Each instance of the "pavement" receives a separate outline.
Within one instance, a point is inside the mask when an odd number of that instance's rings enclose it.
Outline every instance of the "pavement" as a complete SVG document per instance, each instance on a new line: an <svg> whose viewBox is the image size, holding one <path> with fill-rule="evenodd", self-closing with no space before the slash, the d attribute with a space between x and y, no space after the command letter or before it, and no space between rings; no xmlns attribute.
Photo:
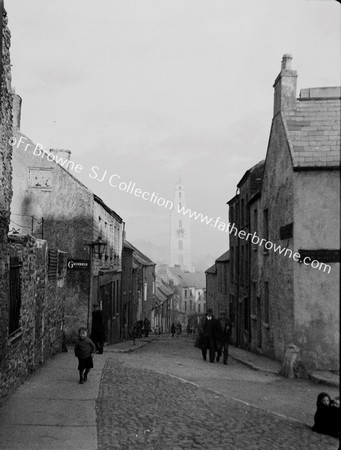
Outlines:
<svg viewBox="0 0 341 450"><path fill-rule="evenodd" d="M229 346L229 353L231 357L240 362L255 370L274 374L279 375L282 367L280 362L245 350L234 346ZM328 386L339 387L340 379L339 373L335 373L330 371L319 371L317 370L309 373L310 380L316 383Z"/></svg>
<svg viewBox="0 0 341 450"><path fill-rule="evenodd" d="M39 450L43 449L56 450L97 450L98 446L96 407L96 402L98 398L101 379L105 374L105 366L112 353L125 353L134 351L148 344L153 340L153 336L148 338L136 340L135 345L129 341L105 347L104 355L95 355L94 368L90 371L89 378L86 384L80 385L78 381L77 360L74 355L72 346L67 353L58 354L48 361L36 372L27 379L0 407L0 449L5 450ZM235 347L230 346L230 356L255 370L279 374L281 367L280 363ZM339 376L332 373L317 373L311 378L314 381L332 386L339 386Z"/></svg>
<svg viewBox="0 0 341 450"><path fill-rule="evenodd" d="M94 359L94 368L90 371L87 383L80 385L77 367L78 361L75 356L71 345L68 352L58 354L49 360L23 383L0 407L0 450L98 450L96 411L95 408L102 374L107 360L113 352L128 352L136 350L149 343L153 338L136 340L136 345L129 341L106 347L103 355L95 354Z"/></svg>

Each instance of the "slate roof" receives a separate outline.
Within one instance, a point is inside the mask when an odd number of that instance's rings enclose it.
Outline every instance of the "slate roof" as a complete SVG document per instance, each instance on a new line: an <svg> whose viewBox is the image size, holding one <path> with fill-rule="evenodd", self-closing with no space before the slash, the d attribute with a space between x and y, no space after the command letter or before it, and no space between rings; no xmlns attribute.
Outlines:
<svg viewBox="0 0 341 450"><path fill-rule="evenodd" d="M181 283L182 287L193 287L197 289L201 289L205 288L206 284L205 274L202 272L197 272L193 273L189 272L183 272L181 269L173 267L168 268L173 274L177 276Z"/></svg>
<svg viewBox="0 0 341 450"><path fill-rule="evenodd" d="M216 265L214 264L205 271L206 274L216 274Z"/></svg>
<svg viewBox="0 0 341 450"><path fill-rule="evenodd" d="M339 167L340 161L340 127L341 87L334 87L332 88L313 88L301 90L295 111L288 111L283 114L283 120L287 134L294 168L297 170L301 168L313 168L318 169Z"/></svg>
<svg viewBox="0 0 341 450"><path fill-rule="evenodd" d="M125 240L124 242L124 246L133 250L134 251L133 256L136 262L145 266L155 266L155 263L150 260L150 259L134 246L129 242Z"/></svg>
<svg viewBox="0 0 341 450"><path fill-rule="evenodd" d="M218 258L217 257L216 262L225 262L230 260L230 252L229 250L223 254Z"/></svg>

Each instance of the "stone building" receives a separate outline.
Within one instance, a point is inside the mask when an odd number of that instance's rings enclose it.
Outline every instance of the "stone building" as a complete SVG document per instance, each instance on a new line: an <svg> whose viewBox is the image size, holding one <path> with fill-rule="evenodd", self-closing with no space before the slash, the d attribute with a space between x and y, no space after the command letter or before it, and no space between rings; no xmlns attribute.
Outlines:
<svg viewBox="0 0 341 450"><path fill-rule="evenodd" d="M123 264L125 269L123 275L123 309L125 313L124 323L126 324L129 331L135 323L146 318L153 324L154 323L153 314L155 299L155 264L145 255L133 245L125 239L124 244L124 260Z"/></svg>
<svg viewBox="0 0 341 450"><path fill-rule="evenodd" d="M68 259L67 270L67 292L66 297L64 330L68 340L72 339L80 326L90 327L92 307L93 303L100 303L104 313L108 343L117 342L120 338L120 328L122 250L124 227L123 219L75 177L83 168L71 160L71 151L56 149L46 153L40 144L35 144L20 131L21 99L14 95L13 126L13 194L10 230L21 233L28 233L37 238L47 240L50 254L56 251L59 258L63 256Z"/></svg>
<svg viewBox="0 0 341 450"><path fill-rule="evenodd" d="M252 248L247 256L239 259L239 266L248 265L251 306L251 336L247 338L251 349L283 361L289 347L299 354L300 364L295 368L305 373L313 369L339 370L339 284L340 244L339 240L340 200L339 166L340 162L340 100L341 92L339 87L302 89L299 98L296 98L297 72L291 69L291 55L283 55L281 71L274 84L274 111L260 192L248 199L250 233L248 241ZM236 267L236 257L231 248L231 266ZM237 201L236 197L230 204L230 219ZM244 320L237 310L239 322ZM247 240L245 235L240 239Z"/></svg>
<svg viewBox="0 0 341 450"><path fill-rule="evenodd" d="M153 327L155 331L160 334L170 332L170 330L172 323L178 323L174 316L173 303L174 288L161 279L156 279L155 302L155 306L153 312Z"/></svg>
<svg viewBox="0 0 341 450"><path fill-rule="evenodd" d="M228 251L215 260L215 264L206 270L206 308L212 308L214 316L218 317L219 311L225 311L229 317L229 289L230 285L229 281L230 273L230 252Z"/></svg>
<svg viewBox="0 0 341 450"><path fill-rule="evenodd" d="M172 287L174 287L174 292L172 306L172 316L175 322L179 322L182 326L183 329L186 328L188 323L193 323L192 328L196 325L198 316L206 311L206 295L205 274L200 272L184 272L179 266L175 267L170 267L167 265L160 265L157 269L157 277L161 279Z"/></svg>
<svg viewBox="0 0 341 450"><path fill-rule="evenodd" d="M239 238L238 234L241 230L246 235L250 230L250 214L249 201L255 197L260 191L264 167L264 162L262 161L247 171L237 185L237 194L228 202L229 206L229 223L235 225L230 234L230 253L231 257L229 280L230 289L229 296L229 311L231 320L233 324L232 333L232 341L238 345L246 348L250 348L251 337L250 306L250 268L251 246L250 241Z"/></svg>

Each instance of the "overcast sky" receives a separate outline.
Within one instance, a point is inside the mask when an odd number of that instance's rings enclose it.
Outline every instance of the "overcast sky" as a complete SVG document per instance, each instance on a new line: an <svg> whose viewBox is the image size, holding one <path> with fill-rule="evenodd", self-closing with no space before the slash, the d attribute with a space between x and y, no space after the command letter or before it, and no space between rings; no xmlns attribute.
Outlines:
<svg viewBox="0 0 341 450"><path fill-rule="evenodd" d="M119 175L122 181L132 181L143 190L157 193L166 199L173 200L175 184L180 172L186 190L189 207L208 216L220 216L227 222L227 201L235 195L236 185L246 170L265 157L273 110L273 83L280 70L282 55L287 52L293 55L292 68L298 71L298 93L301 88L340 85L341 74L340 69L340 4L334 0L103 0L5 0L12 37L12 84L23 100L21 130L34 141L42 144L46 150L53 147L71 149L73 161L82 165L83 169L78 178L100 197L125 220L128 239L157 262L167 262L169 235L169 211L109 186L107 179L102 182L90 178L91 166L98 166L99 178L104 171ZM208 268L228 247L228 235L192 220L192 256L197 269Z"/></svg>

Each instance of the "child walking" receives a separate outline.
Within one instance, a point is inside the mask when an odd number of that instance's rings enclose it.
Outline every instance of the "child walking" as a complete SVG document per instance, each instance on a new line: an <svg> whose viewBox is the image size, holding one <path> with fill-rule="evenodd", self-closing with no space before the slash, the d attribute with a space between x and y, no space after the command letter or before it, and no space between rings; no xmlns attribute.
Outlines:
<svg viewBox="0 0 341 450"><path fill-rule="evenodd" d="M91 368L93 368L93 355L96 349L94 344L91 339L87 337L87 330L84 326L79 329L79 337L75 346L75 355L78 359L79 362L78 367L80 378L79 383L82 384L87 381L87 376Z"/></svg>

